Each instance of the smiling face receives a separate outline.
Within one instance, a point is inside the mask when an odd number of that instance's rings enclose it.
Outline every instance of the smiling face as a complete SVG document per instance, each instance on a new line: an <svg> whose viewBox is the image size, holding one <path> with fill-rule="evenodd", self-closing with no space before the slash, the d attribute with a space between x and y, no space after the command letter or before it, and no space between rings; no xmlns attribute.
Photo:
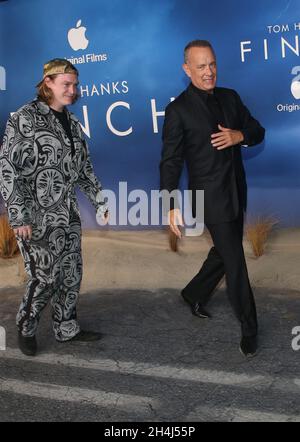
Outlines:
<svg viewBox="0 0 300 442"><path fill-rule="evenodd" d="M216 83L217 75L217 69L215 55L209 47L192 47L187 51L187 56L186 63L183 64L183 68L188 77L190 78L193 85L199 89L203 90L207 92L212 92L215 87Z"/></svg>
<svg viewBox="0 0 300 442"><path fill-rule="evenodd" d="M78 78L76 74L70 73L65 74L57 74L52 80L50 77L46 77L44 81L49 89L51 89L53 96L52 100L49 104L53 109L58 111L62 111L64 107L71 104L75 101L77 94Z"/></svg>

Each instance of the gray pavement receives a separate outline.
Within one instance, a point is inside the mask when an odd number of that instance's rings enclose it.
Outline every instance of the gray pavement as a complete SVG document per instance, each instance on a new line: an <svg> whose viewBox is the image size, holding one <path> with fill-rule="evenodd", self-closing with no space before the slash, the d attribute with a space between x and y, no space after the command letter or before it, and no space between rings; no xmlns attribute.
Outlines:
<svg viewBox="0 0 300 442"><path fill-rule="evenodd" d="M76 421L127 422L154 421L158 422L249 421L300 421L300 351L292 350L292 329L300 324L300 292L277 289L255 288L260 327L259 353L254 359L247 360L239 353L240 329L233 315L224 290L217 291L210 303L209 310L213 316L213 320L202 320L192 316L188 307L181 299L177 290L165 289L152 291L124 290L100 290L81 294L78 312L82 328L97 330L103 333L103 339L96 343L56 343L51 328L51 310L46 308L41 320L38 333L39 352L35 358L24 357L17 348L15 316L22 294L23 288L0 289L0 326L5 327L7 334L7 349L0 352L0 421Z"/></svg>

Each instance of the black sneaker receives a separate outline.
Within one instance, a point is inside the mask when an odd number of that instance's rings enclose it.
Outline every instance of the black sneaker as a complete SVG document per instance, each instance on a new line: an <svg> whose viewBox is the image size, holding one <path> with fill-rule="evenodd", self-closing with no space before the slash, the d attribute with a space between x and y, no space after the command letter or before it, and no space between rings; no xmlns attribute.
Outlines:
<svg viewBox="0 0 300 442"><path fill-rule="evenodd" d="M243 336L240 345L240 350L243 355L248 358L254 357L256 355L257 349L257 340L256 336L252 336L246 337L248 336Z"/></svg>
<svg viewBox="0 0 300 442"><path fill-rule="evenodd" d="M24 355L29 356L33 356L36 354L37 350L37 344L35 336L31 337L24 337L20 331L18 334L18 342L19 348Z"/></svg>
<svg viewBox="0 0 300 442"><path fill-rule="evenodd" d="M68 340L64 341L57 341L62 343L67 342L71 342L75 341L82 342L94 342L99 340L103 337L102 336L100 333L91 331L81 330L79 333L72 338Z"/></svg>

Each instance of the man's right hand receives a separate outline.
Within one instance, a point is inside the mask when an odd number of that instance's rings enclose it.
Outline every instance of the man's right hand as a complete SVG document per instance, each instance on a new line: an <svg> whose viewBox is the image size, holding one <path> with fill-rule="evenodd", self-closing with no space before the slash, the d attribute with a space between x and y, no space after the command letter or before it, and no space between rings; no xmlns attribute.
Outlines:
<svg viewBox="0 0 300 442"><path fill-rule="evenodd" d="M179 238L183 237L181 231L178 226L183 226L183 222L182 215L180 209L173 209L168 212L168 220L171 231Z"/></svg>
<svg viewBox="0 0 300 442"><path fill-rule="evenodd" d="M29 225L25 226L21 226L17 228L13 229L16 236L20 238L20 239L29 240L32 238L32 227Z"/></svg>

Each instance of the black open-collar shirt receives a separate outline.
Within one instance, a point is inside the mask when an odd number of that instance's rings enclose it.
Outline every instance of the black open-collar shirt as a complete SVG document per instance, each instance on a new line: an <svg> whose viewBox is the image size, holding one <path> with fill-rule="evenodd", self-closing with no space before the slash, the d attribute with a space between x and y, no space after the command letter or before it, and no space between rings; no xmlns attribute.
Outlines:
<svg viewBox="0 0 300 442"><path fill-rule="evenodd" d="M198 88L191 83L191 86L195 93L204 101L208 108L211 114L212 118L213 125L216 132L219 132L218 125L219 124L223 126L224 127L226 127L225 122L225 118L223 110L215 92L215 90L211 93L208 92L204 90Z"/></svg>

